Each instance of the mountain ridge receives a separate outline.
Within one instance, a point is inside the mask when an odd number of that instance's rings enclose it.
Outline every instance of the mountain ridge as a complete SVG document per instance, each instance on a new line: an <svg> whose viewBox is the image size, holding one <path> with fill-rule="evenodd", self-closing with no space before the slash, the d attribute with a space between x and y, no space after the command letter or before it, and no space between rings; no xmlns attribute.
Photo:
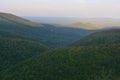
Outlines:
<svg viewBox="0 0 120 80"><path fill-rule="evenodd" d="M15 15L8 13L1 13L0 11L0 21L4 21L2 22L7 21L11 22L9 21L13 22L17 23L15 22L19 23L23 23L22 24L35 27L35 26L38 27L43 27L43 25L39 23L39 24L35 22L30 21L19 17Z"/></svg>
<svg viewBox="0 0 120 80"><path fill-rule="evenodd" d="M117 44L120 42L120 29L114 29L110 30L104 31L93 33L79 40L74 43L73 44L73 45L78 46L85 46L98 45L110 44L114 44L112 43Z"/></svg>

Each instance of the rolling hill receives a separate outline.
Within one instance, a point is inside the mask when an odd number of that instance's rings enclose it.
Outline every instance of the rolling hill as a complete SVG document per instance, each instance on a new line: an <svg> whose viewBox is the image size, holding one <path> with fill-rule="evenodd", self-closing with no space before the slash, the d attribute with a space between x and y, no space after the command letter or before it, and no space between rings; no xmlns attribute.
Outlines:
<svg viewBox="0 0 120 80"><path fill-rule="evenodd" d="M26 37L16 33L3 30L0 30L0 71L1 71L8 68L9 67L19 62L29 58L33 56L38 54L39 53L45 52L45 51L49 49L47 46L39 42L39 43L36 41L28 37Z"/></svg>
<svg viewBox="0 0 120 80"><path fill-rule="evenodd" d="M94 45L98 45L111 44L119 44L120 42L120 29L114 29L112 30L111 30L99 32L94 33L87 36L83 38L78 41L77 40L74 44L73 42L73 45L78 46L86 46L91 45L89 46Z"/></svg>
<svg viewBox="0 0 120 80"><path fill-rule="evenodd" d="M0 29L5 30L11 32L17 33L18 34L23 35L27 37L29 37L41 43L48 45L52 47L59 47L66 46L77 40L79 40L79 38L81 38L91 33L96 32L96 30L89 30L74 28L67 27L61 26L57 26L46 24L40 24L26 20L17 16L11 14L5 13L0 13Z"/></svg>
<svg viewBox="0 0 120 80"><path fill-rule="evenodd" d="M85 22L77 22L73 23L65 26L68 27L72 27L84 29L91 30L103 29L99 27L101 26L97 25L94 25L88 22L89 23Z"/></svg>
<svg viewBox="0 0 120 80"><path fill-rule="evenodd" d="M8 24L6 23L8 23L12 25L13 23L14 25L21 24L35 27L42 27L43 25L42 24L38 24L38 23L27 20L24 19L9 13L0 13L0 25L4 23Z"/></svg>
<svg viewBox="0 0 120 80"><path fill-rule="evenodd" d="M113 18L106 18L94 19L95 18L91 19L90 21L90 19L83 22L88 22L94 25L99 26L99 28L109 28L114 27L112 28L116 27L120 28L120 19L118 18L119 19L115 18L117 19Z"/></svg>
<svg viewBox="0 0 120 80"><path fill-rule="evenodd" d="M19 62L29 58L33 56L43 52L49 49L48 48L48 47L39 43L31 41L20 39L16 39L4 38L0 38L0 71L1 71L8 68L9 67Z"/></svg>
<svg viewBox="0 0 120 80"><path fill-rule="evenodd" d="M56 49L34 57L25 61L21 62L21 63L16 65L13 67L1 72L1 80L40 80L119 80L120 76L120 64L119 66L120 60L120 53L119 55L120 49L120 45L118 44L116 45L97 46L93 47L76 47L60 49Z"/></svg>
<svg viewBox="0 0 120 80"><path fill-rule="evenodd" d="M73 27L85 29L89 30L93 30L104 29L108 29L111 28L109 29L113 28L111 29L120 28L120 20L119 19L105 18L84 18L86 19L82 18L84 19L80 19L76 21L74 21L66 25L68 27Z"/></svg>

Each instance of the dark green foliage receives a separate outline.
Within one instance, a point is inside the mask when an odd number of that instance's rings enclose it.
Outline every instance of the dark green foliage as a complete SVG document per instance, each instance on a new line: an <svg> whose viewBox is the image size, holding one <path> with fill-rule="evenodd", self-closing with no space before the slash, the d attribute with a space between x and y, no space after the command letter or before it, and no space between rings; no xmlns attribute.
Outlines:
<svg viewBox="0 0 120 80"><path fill-rule="evenodd" d="M20 39L33 40L33 39L22 35L17 33L11 32L4 30L0 30L0 38L7 38L16 39L14 38L19 39Z"/></svg>
<svg viewBox="0 0 120 80"><path fill-rule="evenodd" d="M13 67L4 71L2 74L2 79L0 80L115 80L120 74L120 53L119 55L120 49L120 45L109 45L104 46L88 47L80 47L59 49L53 50L43 54L36 56L21 63L16 65Z"/></svg>
<svg viewBox="0 0 120 80"><path fill-rule="evenodd" d="M98 45L111 44L116 44L120 43L120 29L116 29L114 30L110 30L106 31L98 32L91 34L90 35L85 37L78 41L73 44L73 45L78 46L83 46L94 45Z"/></svg>
<svg viewBox="0 0 120 80"><path fill-rule="evenodd" d="M5 69L17 63L18 62L22 61L31 57L40 53L44 52L44 51L48 50L48 47L45 46L39 43L38 43L31 41L19 39L2 38L4 39L0 39L0 71Z"/></svg>
<svg viewBox="0 0 120 80"><path fill-rule="evenodd" d="M24 36L18 33L12 32L5 30L0 30L0 71L1 71L8 68L17 63L24 60L29 58L33 56L41 53L46 51L47 49L48 51L48 47L40 43L40 40L39 42L36 40L29 37ZM1 17L1 13L0 15Z"/></svg>
<svg viewBox="0 0 120 80"><path fill-rule="evenodd" d="M39 43L43 43L41 41L27 36L19 34L20 33L10 32L11 31L1 30L0 28L0 38L2 38L6 39L4 38L9 39L22 39L30 41L34 41Z"/></svg>

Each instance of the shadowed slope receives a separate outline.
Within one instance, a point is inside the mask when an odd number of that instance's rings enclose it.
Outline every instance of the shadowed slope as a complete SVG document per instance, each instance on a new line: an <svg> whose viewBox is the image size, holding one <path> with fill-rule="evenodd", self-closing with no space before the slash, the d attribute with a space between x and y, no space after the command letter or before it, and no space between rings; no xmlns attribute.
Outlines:
<svg viewBox="0 0 120 80"><path fill-rule="evenodd" d="M104 46L86 47L68 48L61 49L57 49L40 55L34 57L19 64L18 64L11 68L5 71L3 71L2 76L2 80L17 80L39 80L115 80L120 74L120 64L119 66L120 60L120 53L119 55L120 50L119 48L120 45L111 45L109 46Z"/></svg>
<svg viewBox="0 0 120 80"><path fill-rule="evenodd" d="M99 32L94 33L89 35L74 43L73 44L73 45L78 46L82 46L95 45L109 44L116 44L120 43L120 29L113 29L115 30L111 30Z"/></svg>
<svg viewBox="0 0 120 80"><path fill-rule="evenodd" d="M40 53L44 52L44 51L48 50L48 47L45 46L39 43L38 43L31 41L19 39L14 39L6 38L8 39L4 38L6 39L2 38L4 39L0 39L0 71L5 69L19 62L29 58Z"/></svg>

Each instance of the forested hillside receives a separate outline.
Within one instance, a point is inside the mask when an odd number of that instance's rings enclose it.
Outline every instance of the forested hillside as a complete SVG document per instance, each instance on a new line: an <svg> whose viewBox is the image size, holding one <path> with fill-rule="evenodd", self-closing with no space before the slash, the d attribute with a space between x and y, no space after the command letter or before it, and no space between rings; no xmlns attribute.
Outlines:
<svg viewBox="0 0 120 80"><path fill-rule="evenodd" d="M4 39L0 39L0 71L5 69L19 62L29 58L33 56L41 53L49 49L48 48L48 47L45 46L39 43L34 42L26 40L18 39L12 39L8 38L10 39L2 38Z"/></svg>
<svg viewBox="0 0 120 80"><path fill-rule="evenodd" d="M40 80L119 80L120 76L120 64L119 66L120 60L120 53L119 55L120 50L120 46L119 44L117 45L108 45L104 46L86 47L74 47L70 48L58 49L36 56L21 63L16 65L13 67L6 70L2 72L2 78L1 80Z"/></svg>
<svg viewBox="0 0 120 80"><path fill-rule="evenodd" d="M87 36L78 41L77 40L74 44L73 42L73 45L78 46L86 46L91 45L89 46L94 45L98 45L111 44L119 44L120 42L120 29L115 29L111 30L99 32L94 33Z"/></svg>
<svg viewBox="0 0 120 80"><path fill-rule="evenodd" d="M0 71L12 66L13 65L19 62L29 58L33 56L41 53L44 52L49 49L49 47L39 42L39 43L28 37L26 37L16 33L3 30L0 30Z"/></svg>
<svg viewBox="0 0 120 80"><path fill-rule="evenodd" d="M19 23L20 24L34 27L42 27L44 25L40 24L36 23L37 22L32 22L28 20L26 20L24 19L9 13L0 13L0 25L2 25L3 24L7 26L7 24L16 25L17 27ZM6 24L4 24L4 23L5 23Z"/></svg>

